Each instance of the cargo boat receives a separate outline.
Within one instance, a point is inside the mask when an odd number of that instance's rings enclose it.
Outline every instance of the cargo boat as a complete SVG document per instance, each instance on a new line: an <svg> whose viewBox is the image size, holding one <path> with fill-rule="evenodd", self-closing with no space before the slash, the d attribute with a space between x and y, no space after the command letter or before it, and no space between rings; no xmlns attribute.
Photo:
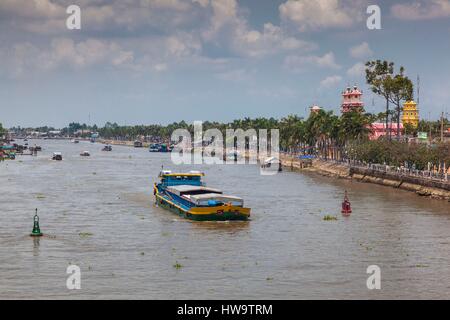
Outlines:
<svg viewBox="0 0 450 320"><path fill-rule="evenodd" d="M182 217L192 220L205 221L249 220L251 208L245 208L243 199L238 197L223 194L222 190L206 187L202 180L204 174L200 172L178 173L173 173L165 169L159 173L160 182L154 184L154 193L156 200L156 204L177 214Z"/></svg>

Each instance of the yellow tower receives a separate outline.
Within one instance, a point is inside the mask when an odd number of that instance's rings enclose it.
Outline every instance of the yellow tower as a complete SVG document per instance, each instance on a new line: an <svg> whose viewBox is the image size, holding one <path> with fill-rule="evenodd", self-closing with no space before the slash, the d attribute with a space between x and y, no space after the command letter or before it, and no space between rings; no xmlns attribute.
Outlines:
<svg viewBox="0 0 450 320"><path fill-rule="evenodd" d="M403 114L402 119L403 125L409 124L413 126L415 128L417 128L419 123L419 114L418 110L417 105L418 104L413 101L407 101L403 106Z"/></svg>

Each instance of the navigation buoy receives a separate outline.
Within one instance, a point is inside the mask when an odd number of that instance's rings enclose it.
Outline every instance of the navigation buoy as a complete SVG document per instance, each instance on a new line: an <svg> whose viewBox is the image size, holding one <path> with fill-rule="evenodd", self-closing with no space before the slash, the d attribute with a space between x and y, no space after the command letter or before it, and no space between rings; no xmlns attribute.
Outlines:
<svg viewBox="0 0 450 320"><path fill-rule="evenodd" d="M350 216L351 212L352 214L351 204L348 198L348 195L346 190L345 192L344 201L342 203L342 209L341 214L342 212L343 216Z"/></svg>
<svg viewBox="0 0 450 320"><path fill-rule="evenodd" d="M39 223L39 218L37 214L37 210L38 210L36 207L36 212L34 218L34 224L32 232L30 235L30 236L34 237L38 237L43 236L43 235L40 230Z"/></svg>

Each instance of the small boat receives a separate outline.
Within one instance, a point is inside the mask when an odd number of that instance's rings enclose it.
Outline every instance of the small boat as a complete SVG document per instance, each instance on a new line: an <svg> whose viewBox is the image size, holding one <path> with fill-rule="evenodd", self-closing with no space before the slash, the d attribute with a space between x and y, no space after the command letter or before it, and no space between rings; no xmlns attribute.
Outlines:
<svg viewBox="0 0 450 320"><path fill-rule="evenodd" d="M108 151L106 152L112 151L112 146L110 145L105 145L102 150L103 151Z"/></svg>
<svg viewBox="0 0 450 320"><path fill-rule="evenodd" d="M168 152L168 148L167 144L161 144L160 147L160 152Z"/></svg>
<svg viewBox="0 0 450 320"><path fill-rule="evenodd" d="M149 147L149 152L160 152L160 144L154 144L156 143L152 144Z"/></svg>
<svg viewBox="0 0 450 320"><path fill-rule="evenodd" d="M54 152L52 158L52 160L61 161L62 159L62 153L60 152Z"/></svg>
<svg viewBox="0 0 450 320"><path fill-rule="evenodd" d="M84 152L80 153L80 156L86 157L90 156L90 153L87 151L82 151Z"/></svg>
<svg viewBox="0 0 450 320"><path fill-rule="evenodd" d="M39 146L35 146L37 145L30 147L29 146L29 151L32 152L42 151L42 148Z"/></svg>
<svg viewBox="0 0 450 320"><path fill-rule="evenodd" d="M137 140L134 142L134 147L137 148L142 148L143 146L142 142Z"/></svg>
<svg viewBox="0 0 450 320"><path fill-rule="evenodd" d="M71 142L76 144L79 143L79 140L75 139L72 139Z"/></svg>
<svg viewBox="0 0 450 320"><path fill-rule="evenodd" d="M204 221L248 220L251 209L245 208L243 199L238 197L223 194L221 190L206 187L202 181L203 173L195 171L187 173L173 173L167 170L164 170L159 173L160 182L154 184L154 193L156 200L156 204L173 212L180 216L191 220Z"/></svg>
<svg viewBox="0 0 450 320"><path fill-rule="evenodd" d="M282 171L281 162L278 157L268 157L270 158L266 158L261 165L261 168L270 168L274 166L279 170L277 171Z"/></svg>
<svg viewBox="0 0 450 320"><path fill-rule="evenodd" d="M345 192L344 201L342 203L342 208L341 212L343 215L344 216L350 216L351 212L352 214L351 204L348 198L348 195L346 190Z"/></svg>

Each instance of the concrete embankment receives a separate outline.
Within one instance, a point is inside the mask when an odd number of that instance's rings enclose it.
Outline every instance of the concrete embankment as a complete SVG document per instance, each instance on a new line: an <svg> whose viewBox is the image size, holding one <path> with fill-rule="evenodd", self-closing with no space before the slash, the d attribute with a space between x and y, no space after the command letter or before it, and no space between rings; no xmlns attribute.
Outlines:
<svg viewBox="0 0 450 320"><path fill-rule="evenodd" d="M450 201L450 184L445 182L432 180L420 177L402 176L393 173L376 171L368 168L354 167L319 160L315 160L307 163L288 157L281 157L283 166L290 168L295 171L301 171L314 172L325 176L352 180L360 182L371 183L414 192L418 195L435 199L440 199Z"/></svg>

